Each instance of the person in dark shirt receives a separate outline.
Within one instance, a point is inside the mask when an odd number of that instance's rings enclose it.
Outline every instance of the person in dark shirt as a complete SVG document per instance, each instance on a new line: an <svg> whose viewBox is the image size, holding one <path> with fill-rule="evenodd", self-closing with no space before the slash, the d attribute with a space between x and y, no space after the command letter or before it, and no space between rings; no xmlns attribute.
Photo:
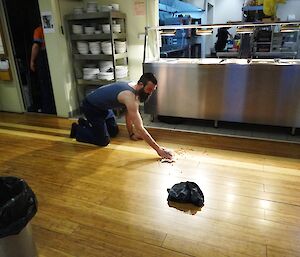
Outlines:
<svg viewBox="0 0 300 257"><path fill-rule="evenodd" d="M127 110L126 117L126 126L131 140L138 140L143 139L163 158L172 159L172 153L168 150L158 145L145 128L139 111L139 103L144 102L151 96L152 92L156 90L157 85L157 81L155 77L152 73L145 73L140 78L137 84L132 86L125 82L116 82L99 88L86 96L82 103L82 110L86 119L80 118L77 123L73 123L72 126L70 136L80 142L90 143L101 146L107 146L110 141L110 137L115 137L119 132L112 109L116 108L125 107Z"/></svg>
<svg viewBox="0 0 300 257"><path fill-rule="evenodd" d="M215 48L216 52L220 52L225 50L224 49L226 46L228 38L228 36L232 37L232 36L228 31L229 28L219 28L216 37L218 38L216 43L215 44Z"/></svg>

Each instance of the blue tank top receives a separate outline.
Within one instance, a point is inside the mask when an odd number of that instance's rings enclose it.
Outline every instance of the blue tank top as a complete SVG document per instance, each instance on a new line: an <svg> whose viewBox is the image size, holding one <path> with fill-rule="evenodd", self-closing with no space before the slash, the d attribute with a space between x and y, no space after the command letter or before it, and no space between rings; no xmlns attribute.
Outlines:
<svg viewBox="0 0 300 257"><path fill-rule="evenodd" d="M119 102L117 98L120 92L127 90L131 91L131 92L135 93L135 90L125 82L118 82L103 86L97 89L88 95L87 94L86 100L91 104L94 106L103 110L125 107L125 105Z"/></svg>

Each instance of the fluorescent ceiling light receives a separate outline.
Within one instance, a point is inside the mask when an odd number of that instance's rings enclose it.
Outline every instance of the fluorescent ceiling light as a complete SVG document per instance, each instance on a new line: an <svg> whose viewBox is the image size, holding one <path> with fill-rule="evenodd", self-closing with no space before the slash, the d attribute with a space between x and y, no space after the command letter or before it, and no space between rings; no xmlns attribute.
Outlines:
<svg viewBox="0 0 300 257"><path fill-rule="evenodd" d="M300 26L282 26L280 30L280 32L284 33L291 32L299 31L300 30Z"/></svg>
<svg viewBox="0 0 300 257"><path fill-rule="evenodd" d="M160 31L162 37L163 36L175 36L176 32L176 29L165 29Z"/></svg>
<svg viewBox="0 0 300 257"><path fill-rule="evenodd" d="M236 31L237 33L242 34L250 34L254 32L254 28L252 27L238 27Z"/></svg>
<svg viewBox="0 0 300 257"><path fill-rule="evenodd" d="M196 35L211 35L213 33L213 29L196 29Z"/></svg>

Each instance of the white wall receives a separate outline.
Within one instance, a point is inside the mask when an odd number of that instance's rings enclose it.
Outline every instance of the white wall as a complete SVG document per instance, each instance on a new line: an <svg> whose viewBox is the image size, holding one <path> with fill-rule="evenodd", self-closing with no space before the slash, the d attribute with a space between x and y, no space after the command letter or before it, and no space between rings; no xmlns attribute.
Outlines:
<svg viewBox="0 0 300 257"><path fill-rule="evenodd" d="M215 0L214 9L214 23L225 23L228 21L241 21L242 17L242 9L244 1L245 0Z"/></svg>
<svg viewBox="0 0 300 257"><path fill-rule="evenodd" d="M300 0L287 0L286 4L279 4L277 10L277 17L281 19L283 21L287 20L289 14L294 14L296 19L296 20L300 20Z"/></svg>

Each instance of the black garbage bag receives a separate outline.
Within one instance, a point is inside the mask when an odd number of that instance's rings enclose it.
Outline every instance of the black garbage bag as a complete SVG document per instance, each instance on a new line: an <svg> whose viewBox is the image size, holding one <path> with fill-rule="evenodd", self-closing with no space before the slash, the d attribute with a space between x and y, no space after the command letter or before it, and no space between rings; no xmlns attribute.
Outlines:
<svg viewBox="0 0 300 257"><path fill-rule="evenodd" d="M203 193L200 188L196 183L187 181L188 182L182 182L174 185L171 189L167 189L168 193L169 193L168 198L167 200L170 201L184 203L191 203L195 205L200 207L204 206L204 197Z"/></svg>
<svg viewBox="0 0 300 257"><path fill-rule="evenodd" d="M0 177L0 238L6 237L6 236L19 234L22 230L33 217L37 211L37 200L35 195L31 189L24 180L19 178L13 177Z"/></svg>

